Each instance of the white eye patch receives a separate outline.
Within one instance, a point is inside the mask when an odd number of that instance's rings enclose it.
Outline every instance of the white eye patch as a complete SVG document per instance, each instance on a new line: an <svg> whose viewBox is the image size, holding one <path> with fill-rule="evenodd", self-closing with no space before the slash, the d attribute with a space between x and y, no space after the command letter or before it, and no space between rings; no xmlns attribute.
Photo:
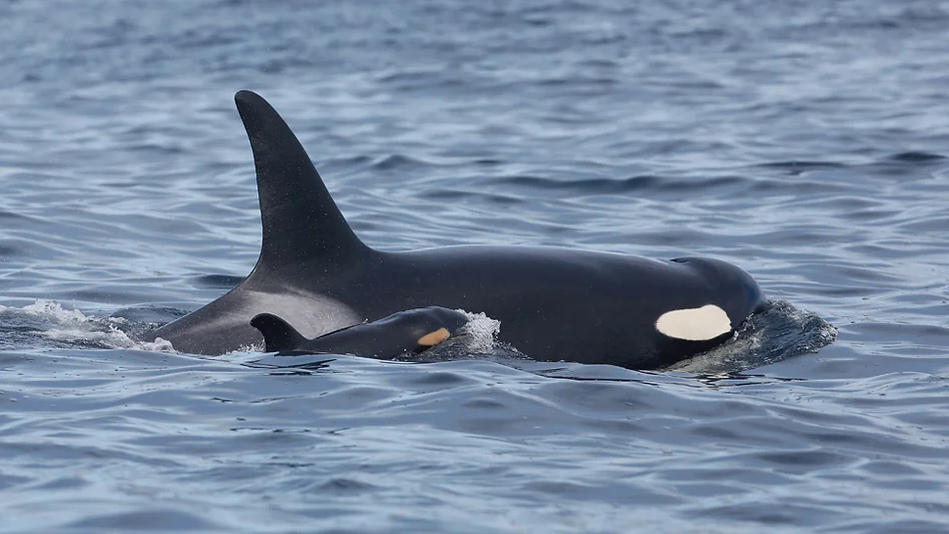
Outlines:
<svg viewBox="0 0 949 534"><path fill-rule="evenodd" d="M664 313L657 319L655 326L658 331L668 337L691 341L705 341L715 338L731 331L731 322L726 312L717 306L708 304L701 307L675 310Z"/></svg>

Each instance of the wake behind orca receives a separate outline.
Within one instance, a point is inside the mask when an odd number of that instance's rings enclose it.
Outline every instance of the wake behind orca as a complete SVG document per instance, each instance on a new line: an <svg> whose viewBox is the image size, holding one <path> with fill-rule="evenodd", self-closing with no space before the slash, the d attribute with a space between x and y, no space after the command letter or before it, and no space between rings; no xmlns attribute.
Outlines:
<svg viewBox="0 0 949 534"><path fill-rule="evenodd" d="M166 339L179 351L216 355L258 344L264 339L250 320L261 313L275 314L300 331L299 335L312 338L408 310L433 306L483 313L501 322L501 339L535 360L611 364L636 369L662 368L723 343L747 317L764 304L763 294L751 276L731 264L708 258L651 259L612 253L549 247L457 246L396 253L373 250L358 239L334 202L307 153L284 120L260 95L242 90L234 97L254 154L263 234L259 259L250 274L234 289L203 307L154 331L152 337Z"/></svg>

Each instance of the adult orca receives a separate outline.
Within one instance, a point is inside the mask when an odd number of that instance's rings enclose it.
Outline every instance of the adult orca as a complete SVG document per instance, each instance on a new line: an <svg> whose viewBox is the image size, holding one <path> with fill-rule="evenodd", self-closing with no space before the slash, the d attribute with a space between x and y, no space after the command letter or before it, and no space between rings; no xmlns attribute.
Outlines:
<svg viewBox="0 0 949 534"><path fill-rule="evenodd" d="M387 360L392 360L411 354L418 355L459 332L461 328L469 323L468 315L458 310L451 310L437 306L408 310L395 313L377 321L350 326L312 339L307 339L282 318L268 313L260 314L251 319L251 324L260 331L264 338L266 352L277 352L285 354L300 353L320 353L349 354Z"/></svg>
<svg viewBox="0 0 949 534"><path fill-rule="evenodd" d="M709 349L727 340L744 320L765 302L756 282L743 270L722 261L704 258L650 259L607 252L541 247L455 246L404 252L384 252L370 248L358 239L334 202L307 153L284 120L261 96L242 90L234 98L253 150L262 224L262 243L258 261L249 275L234 289L203 307L154 331L154 336L170 341L178 351L214 355L261 344L262 336L250 323L260 313L277 313L310 338L406 310L434 306L480 312L501 322L501 339L535 360L611 364L637 369L658 369Z"/></svg>

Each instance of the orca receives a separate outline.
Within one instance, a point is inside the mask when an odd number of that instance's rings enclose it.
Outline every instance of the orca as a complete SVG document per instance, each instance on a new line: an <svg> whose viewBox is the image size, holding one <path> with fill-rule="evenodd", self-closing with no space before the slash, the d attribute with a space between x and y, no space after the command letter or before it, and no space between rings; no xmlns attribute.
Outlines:
<svg viewBox="0 0 949 534"><path fill-rule="evenodd" d="M385 360L394 360L407 355L417 355L431 348L459 332L460 328L468 324L469 316L461 311L435 306L398 312L376 321L351 326L308 340L281 317L268 313L260 314L251 319L251 324L260 331L264 338L266 352L277 352L282 354L317 353L348 354Z"/></svg>
<svg viewBox="0 0 949 534"><path fill-rule="evenodd" d="M306 152L283 118L261 96L246 90L234 95L254 156L263 237L258 260L250 274L232 290L203 307L153 331L152 337L168 340L177 351L215 356L260 345L264 338L250 321L261 313L277 313L309 339L403 311L434 306L485 314L500 322L500 339L532 359L616 365L634 369L660 369L727 341L747 318L766 303L762 291L748 273L722 260L694 257L657 260L622 254L569 248L504 246L455 246L400 252L377 251L363 243L350 228Z"/></svg>

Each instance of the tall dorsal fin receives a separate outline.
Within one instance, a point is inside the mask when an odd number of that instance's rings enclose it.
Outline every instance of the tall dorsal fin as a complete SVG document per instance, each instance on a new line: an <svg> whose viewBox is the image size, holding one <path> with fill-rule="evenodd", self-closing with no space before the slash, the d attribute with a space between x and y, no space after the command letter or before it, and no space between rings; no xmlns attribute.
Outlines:
<svg viewBox="0 0 949 534"><path fill-rule="evenodd" d="M282 318L269 313L263 313L257 315L250 320L251 325L259 330L264 337L265 345L265 352L276 352L287 351L295 349L307 340L301 334Z"/></svg>
<svg viewBox="0 0 949 534"><path fill-rule="evenodd" d="M353 232L326 188L307 153L287 124L268 102L254 92L244 90L236 93L235 101L249 139L254 156L263 233L261 250L257 266L272 268L312 259L319 259L328 263L342 261L368 249Z"/></svg>

